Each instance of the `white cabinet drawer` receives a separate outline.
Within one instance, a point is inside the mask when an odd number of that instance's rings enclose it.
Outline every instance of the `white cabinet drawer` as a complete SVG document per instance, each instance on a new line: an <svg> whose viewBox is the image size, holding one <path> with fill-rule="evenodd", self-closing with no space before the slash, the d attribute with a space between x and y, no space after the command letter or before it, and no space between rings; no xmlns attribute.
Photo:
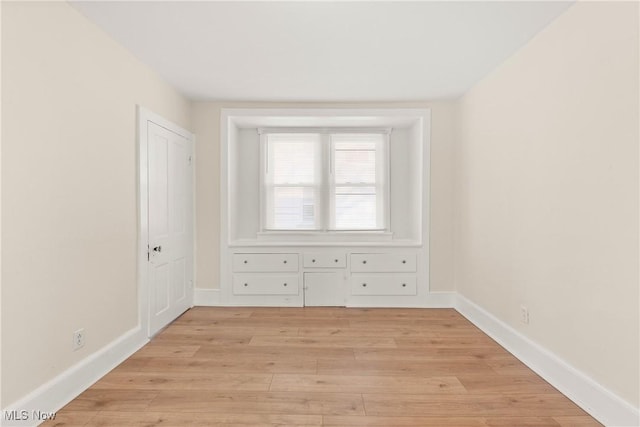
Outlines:
<svg viewBox="0 0 640 427"><path fill-rule="evenodd" d="M233 277L233 293L236 295L298 295L298 283L299 279L297 274L256 274L248 273L246 274L235 274Z"/></svg>
<svg viewBox="0 0 640 427"><path fill-rule="evenodd" d="M268 253L260 254L237 253L233 255L233 272L289 272L298 271L298 254L282 254Z"/></svg>
<svg viewBox="0 0 640 427"><path fill-rule="evenodd" d="M346 257L344 253L305 253L303 257L303 266L306 268L346 268Z"/></svg>
<svg viewBox="0 0 640 427"><path fill-rule="evenodd" d="M381 253L373 254L357 253L359 254L351 254L351 272L416 272L416 254Z"/></svg>
<svg viewBox="0 0 640 427"><path fill-rule="evenodd" d="M351 277L351 295L416 295L417 291L416 284L416 276L411 274L377 273L379 274L353 274Z"/></svg>

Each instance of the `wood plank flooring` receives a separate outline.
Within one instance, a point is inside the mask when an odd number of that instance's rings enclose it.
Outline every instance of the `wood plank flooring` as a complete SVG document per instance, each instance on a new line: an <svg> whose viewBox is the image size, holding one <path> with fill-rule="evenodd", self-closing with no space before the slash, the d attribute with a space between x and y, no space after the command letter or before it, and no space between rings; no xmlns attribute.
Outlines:
<svg viewBox="0 0 640 427"><path fill-rule="evenodd" d="M198 307L188 311L158 335L147 345L58 412L55 420L47 422L45 426L101 427L310 426L424 426L486 427L493 426L526 427L588 427L601 425L452 309L254 308L226 308Z"/></svg>

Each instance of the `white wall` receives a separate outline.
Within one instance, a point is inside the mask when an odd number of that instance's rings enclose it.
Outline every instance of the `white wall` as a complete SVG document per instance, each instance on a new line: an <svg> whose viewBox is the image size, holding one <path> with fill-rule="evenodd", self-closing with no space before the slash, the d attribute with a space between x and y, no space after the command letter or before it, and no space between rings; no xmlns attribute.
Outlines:
<svg viewBox="0 0 640 427"><path fill-rule="evenodd" d="M140 104L185 127L190 127L190 103L65 2L3 2L2 19L2 249L2 408L7 406L123 334L137 325L136 240L136 104ZM76 352L71 351L72 332L80 327L86 330L86 347Z"/></svg>
<svg viewBox="0 0 640 427"><path fill-rule="evenodd" d="M196 287L203 289L219 289L219 258L220 236L219 217L220 195L219 191L220 179L219 173L220 145L220 112L222 108L397 108L432 108L431 167L431 218L430 241L431 248L430 279L432 291L448 291L453 289L452 254L452 179L452 162L455 116L456 111L454 102L407 103L325 104L200 102L199 102L194 102L193 107L193 130L196 135L196 227L197 231L196 254Z"/></svg>
<svg viewBox="0 0 640 427"><path fill-rule="evenodd" d="M639 299L638 200L639 134L638 3L578 2L500 67L473 88L461 101L460 143L456 152L456 198L455 281L459 292L637 407L639 398ZM521 303L529 307L530 325L519 322Z"/></svg>

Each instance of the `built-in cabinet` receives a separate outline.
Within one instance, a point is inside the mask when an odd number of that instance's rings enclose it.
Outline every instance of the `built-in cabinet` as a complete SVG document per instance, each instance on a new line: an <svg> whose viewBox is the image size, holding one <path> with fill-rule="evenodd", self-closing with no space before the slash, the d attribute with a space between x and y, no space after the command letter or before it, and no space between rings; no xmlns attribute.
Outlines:
<svg viewBox="0 0 640 427"><path fill-rule="evenodd" d="M251 248L252 252L234 251L232 255L232 292L229 298L234 305L353 306L407 306L418 294L427 292L426 286L419 287L419 283L427 284L426 280L418 280L423 275L418 256L422 250L408 248L371 252L353 252L340 248L318 248L323 250L305 250L275 253L263 248L259 254L255 248Z"/></svg>
<svg viewBox="0 0 640 427"><path fill-rule="evenodd" d="M430 112L422 109L308 109L284 110L262 109L224 109L221 115L221 194L220 301L222 305L245 306L346 306L373 307L423 307L429 305L429 164ZM384 229L367 231L336 231L326 230L274 231L263 227L260 213L265 199L260 171L265 167L261 162L260 130L284 127L288 129L344 129L352 133L354 129L385 129L388 136L388 218Z"/></svg>

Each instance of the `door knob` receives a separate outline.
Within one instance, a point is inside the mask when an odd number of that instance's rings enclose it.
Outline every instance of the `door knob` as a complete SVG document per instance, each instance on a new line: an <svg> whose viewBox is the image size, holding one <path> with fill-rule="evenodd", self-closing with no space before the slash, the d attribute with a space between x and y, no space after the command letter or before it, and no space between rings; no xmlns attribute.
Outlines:
<svg viewBox="0 0 640 427"><path fill-rule="evenodd" d="M153 248L153 251L159 253L162 251L162 247L161 246L157 246Z"/></svg>

